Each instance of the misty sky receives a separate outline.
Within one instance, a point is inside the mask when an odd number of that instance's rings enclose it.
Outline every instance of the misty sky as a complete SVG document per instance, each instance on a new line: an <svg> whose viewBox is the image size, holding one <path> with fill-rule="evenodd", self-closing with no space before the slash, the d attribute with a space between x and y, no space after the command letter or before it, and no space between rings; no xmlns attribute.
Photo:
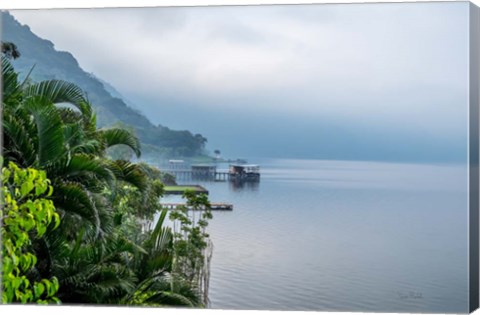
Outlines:
<svg viewBox="0 0 480 315"><path fill-rule="evenodd" d="M209 150L220 149L226 157L249 157L253 156L342 159L416 161L466 161L468 85L468 2L454 3L429 3L223 7L105 9L12 11L13 15L23 24L28 24L34 33L53 42L57 50L70 51L84 69L109 82L148 117L153 122L177 129L187 129L207 136Z"/></svg>

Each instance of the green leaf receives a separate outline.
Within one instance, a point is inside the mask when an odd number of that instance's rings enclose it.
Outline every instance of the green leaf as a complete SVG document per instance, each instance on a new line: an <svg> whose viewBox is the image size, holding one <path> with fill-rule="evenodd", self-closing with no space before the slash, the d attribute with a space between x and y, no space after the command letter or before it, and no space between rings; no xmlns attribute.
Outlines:
<svg viewBox="0 0 480 315"><path fill-rule="evenodd" d="M38 283L34 285L34 292L35 298L39 298L43 293L45 291L45 287L42 283Z"/></svg>

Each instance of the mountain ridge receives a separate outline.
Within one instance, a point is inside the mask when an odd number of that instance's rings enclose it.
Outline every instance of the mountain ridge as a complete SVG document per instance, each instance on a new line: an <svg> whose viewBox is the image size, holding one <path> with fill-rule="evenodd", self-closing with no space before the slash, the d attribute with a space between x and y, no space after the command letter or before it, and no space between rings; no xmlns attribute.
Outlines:
<svg viewBox="0 0 480 315"><path fill-rule="evenodd" d="M143 144L143 150L146 155L155 155L164 157L195 156L202 155L207 139L199 134L194 134L187 130L173 130L160 124L156 126L136 108L129 106L129 101L120 98L121 94L108 82L82 69L75 57L69 51L57 51L52 41L40 37L33 33L28 25L21 24L7 11L0 11L1 26L1 39L15 44L22 55L11 63L20 74L20 78L24 78L33 69L29 78L34 81L57 79L74 83L84 90L97 114L97 124L100 128L120 123L132 126Z"/></svg>

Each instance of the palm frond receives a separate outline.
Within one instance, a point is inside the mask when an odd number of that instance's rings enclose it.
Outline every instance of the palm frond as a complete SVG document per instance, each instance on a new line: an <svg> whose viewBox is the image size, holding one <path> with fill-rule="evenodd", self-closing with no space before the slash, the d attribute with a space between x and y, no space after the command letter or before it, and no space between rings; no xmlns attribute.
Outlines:
<svg viewBox="0 0 480 315"><path fill-rule="evenodd" d="M119 291L128 292L134 289L134 284L137 280L134 274L126 267L119 264L103 264L96 270L96 274L89 277L90 282L94 283L94 289L97 295L112 295L118 293Z"/></svg>
<svg viewBox="0 0 480 315"><path fill-rule="evenodd" d="M195 306L189 299L184 296L180 294L169 291L162 291L153 295L144 301L146 303L153 303L163 305L176 306L193 307Z"/></svg>
<svg viewBox="0 0 480 315"><path fill-rule="evenodd" d="M84 133L81 127L81 126L76 123L66 123L64 122L63 128L65 144L69 147L70 151L72 149L71 148L82 142L84 137Z"/></svg>
<svg viewBox="0 0 480 315"><path fill-rule="evenodd" d="M131 132L125 129L117 128L111 128L107 129L99 129L98 133L100 137L106 144L106 148L121 144L129 147L133 150L137 157L140 157L141 153L141 146L138 138Z"/></svg>
<svg viewBox="0 0 480 315"><path fill-rule="evenodd" d="M130 294L126 296L125 302L129 304L130 299L134 296L140 297L144 296L145 298L139 302L144 305L182 306L189 307L200 306L201 303L197 293L188 283L180 279L177 279L170 274L164 272L162 275L149 277L138 284L135 290Z"/></svg>
<svg viewBox="0 0 480 315"><path fill-rule="evenodd" d="M82 112L81 104L87 101L83 91L75 84L60 80L47 80L32 85L26 88L24 92L26 98L31 97L39 96L40 95L44 97L54 104L65 103L71 104L75 106Z"/></svg>
<svg viewBox="0 0 480 315"><path fill-rule="evenodd" d="M35 147L32 141L32 137L22 122L12 115L5 114L3 118L4 149L4 157L8 160L15 160L20 165L26 167L33 165L36 160L36 152Z"/></svg>
<svg viewBox="0 0 480 315"><path fill-rule="evenodd" d="M102 154L105 149L105 145L99 140L90 138L85 132L84 126L77 123L65 123L63 128L65 141L68 147L72 154L79 153L90 154L98 156Z"/></svg>
<svg viewBox="0 0 480 315"><path fill-rule="evenodd" d="M164 209L161 213L153 231L152 232L149 239L146 241L146 245L150 253L150 254L159 253L169 250L169 245L172 240L172 232L170 227L163 226L164 221L169 210Z"/></svg>
<svg viewBox="0 0 480 315"><path fill-rule="evenodd" d="M59 268L59 273L63 276L59 279L60 285L60 289L59 293L64 303L73 302L104 303L108 302L113 303L117 302L115 297L125 295L134 289L134 284L137 280L134 274L126 267L119 264L112 264L98 263L94 260L87 259L83 259L79 261L73 261L73 265L64 265ZM92 257L90 253L89 256L81 256L84 257ZM95 251L91 247L89 251Z"/></svg>
<svg viewBox="0 0 480 315"><path fill-rule="evenodd" d="M159 290L158 289L153 292L156 292L144 301L146 303L153 303L163 305L178 306L193 307L198 305L196 299L192 300L186 296L178 292L171 291L170 288L163 288ZM159 282L157 281L154 283L159 284Z"/></svg>
<svg viewBox="0 0 480 315"><path fill-rule="evenodd" d="M143 192L148 188L148 179L143 171L139 165L127 161L119 160L109 162L109 168L114 174L117 179L131 184L136 187Z"/></svg>
<svg viewBox="0 0 480 315"><path fill-rule="evenodd" d="M146 278L162 273L166 271L171 271L173 260L172 245L173 235L170 227L162 226L168 210L163 210L161 213L156 225L150 236L144 243L144 248L148 251L148 255L142 260L143 266L139 272Z"/></svg>
<svg viewBox="0 0 480 315"><path fill-rule="evenodd" d="M104 145L100 142L95 139L88 139L72 147L72 152L75 153L80 153L89 154L100 155L104 150Z"/></svg>
<svg viewBox="0 0 480 315"><path fill-rule="evenodd" d="M55 185L54 196L54 201L58 209L62 209L66 212L77 215L91 224L94 228L96 236L100 233L100 228L101 224L99 211L92 195L85 187L78 183L72 182L62 182ZM63 221L61 225L65 225Z"/></svg>
<svg viewBox="0 0 480 315"><path fill-rule="evenodd" d="M64 143L63 124L57 110L47 99L38 96L27 99L22 106L33 116L37 131L38 151L38 162L40 166L43 166L50 162L54 161L66 153Z"/></svg>
<svg viewBox="0 0 480 315"><path fill-rule="evenodd" d="M108 163L101 159L90 155L84 154L75 154L69 158L66 164L61 169L57 169L58 174L61 174L63 179L71 180L72 178L81 177L92 175L99 179L104 181L110 183L116 179L113 173L108 167Z"/></svg>
<svg viewBox="0 0 480 315"><path fill-rule="evenodd" d="M107 262L120 262L119 255L127 253L134 254L140 253L141 254L147 254L147 252L140 246L129 240L124 237L117 237L114 239L108 239L108 244L102 261Z"/></svg>
<svg viewBox="0 0 480 315"><path fill-rule="evenodd" d="M66 124L77 124L78 126L78 122L82 119L82 114L79 112L74 110L74 109L66 107L57 107L57 109L63 122Z"/></svg>
<svg viewBox="0 0 480 315"><path fill-rule="evenodd" d="M13 67L13 66L8 59L2 56L2 82L3 86L2 88L3 100L4 104L8 105L14 103L14 100L19 98L21 90L18 81L18 76Z"/></svg>
<svg viewBox="0 0 480 315"><path fill-rule="evenodd" d="M66 103L75 106L83 115L85 124L89 124L93 114L92 109L82 89L72 83L60 80L47 80L31 85L24 90L24 94L26 98L39 96L40 95L54 104Z"/></svg>

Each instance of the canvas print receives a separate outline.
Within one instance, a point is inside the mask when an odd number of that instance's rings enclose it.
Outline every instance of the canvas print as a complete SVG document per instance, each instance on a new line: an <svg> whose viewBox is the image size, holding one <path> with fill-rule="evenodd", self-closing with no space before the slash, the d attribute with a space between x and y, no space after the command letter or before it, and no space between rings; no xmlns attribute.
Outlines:
<svg viewBox="0 0 480 315"><path fill-rule="evenodd" d="M433 2L425 3L392 3L72 9L14 10L1 11L2 76L2 303L212 308L216 309L452 313L467 313L478 307L478 9L469 2Z"/></svg>

